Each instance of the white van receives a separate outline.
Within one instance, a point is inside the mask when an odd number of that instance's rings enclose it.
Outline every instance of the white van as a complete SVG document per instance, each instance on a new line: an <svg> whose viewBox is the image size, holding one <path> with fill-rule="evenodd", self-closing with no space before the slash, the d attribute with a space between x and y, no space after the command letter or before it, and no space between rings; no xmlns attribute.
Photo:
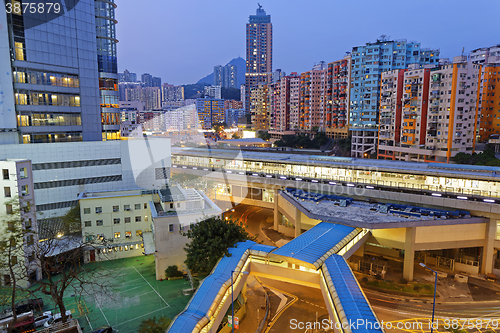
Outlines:
<svg viewBox="0 0 500 333"><path fill-rule="evenodd" d="M61 313L57 313L50 319L48 321L44 323L44 327L47 328L55 324L62 322L62 317ZM66 317L67 315L68 319L72 319L72 315L71 310L67 310L66 313Z"/></svg>

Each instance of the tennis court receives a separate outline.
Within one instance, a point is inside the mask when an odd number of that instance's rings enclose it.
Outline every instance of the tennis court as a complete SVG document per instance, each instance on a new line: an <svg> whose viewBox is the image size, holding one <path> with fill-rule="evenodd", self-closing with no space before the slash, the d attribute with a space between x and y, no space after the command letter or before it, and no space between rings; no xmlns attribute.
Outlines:
<svg viewBox="0 0 500 333"><path fill-rule="evenodd" d="M183 310L191 296L183 296L182 290L190 287L190 283L184 280L164 281L156 281L154 256L141 256L132 258L121 259L85 265L85 269L93 274L92 269L106 271L106 282L110 287L105 294L88 290L82 298L77 299L73 290L67 290L65 301L67 309L71 310L74 318L78 319L85 333L103 325L109 325L121 333L136 332L142 320L154 317L166 316L172 319ZM44 303L44 311L54 309L55 305L51 298L43 295Z"/></svg>

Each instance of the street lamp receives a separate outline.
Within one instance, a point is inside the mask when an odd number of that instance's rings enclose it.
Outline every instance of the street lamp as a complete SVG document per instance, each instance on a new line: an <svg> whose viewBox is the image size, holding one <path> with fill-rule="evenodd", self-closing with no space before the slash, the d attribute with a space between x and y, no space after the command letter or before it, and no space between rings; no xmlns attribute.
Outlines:
<svg viewBox="0 0 500 333"><path fill-rule="evenodd" d="M231 273L231 298L232 304L231 302L232 310L232 329L232 333L234 333L234 305L233 288L233 273L236 273L249 274L249 272L243 271L238 271L232 270Z"/></svg>
<svg viewBox="0 0 500 333"><path fill-rule="evenodd" d="M432 269L428 267L423 263L420 263L420 267L421 266L432 271L435 275L435 281L434 298L433 307L431 325L431 333L433 333L433 328L435 312L436 295L437 289L437 279L438 273Z"/></svg>

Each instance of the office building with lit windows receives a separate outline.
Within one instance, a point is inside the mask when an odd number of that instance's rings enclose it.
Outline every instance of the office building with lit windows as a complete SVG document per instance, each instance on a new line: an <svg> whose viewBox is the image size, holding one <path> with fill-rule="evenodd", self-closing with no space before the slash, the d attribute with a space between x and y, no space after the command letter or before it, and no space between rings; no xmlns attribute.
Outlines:
<svg viewBox="0 0 500 333"><path fill-rule="evenodd" d="M75 141L101 141L101 113L99 97L99 74L98 59L105 60L100 48L98 52L96 33L96 6L101 2L92 0L82 0L58 6L59 10L42 18L36 13L8 13L4 10L0 15L0 74L1 93L0 116L0 143L45 143Z"/></svg>
<svg viewBox="0 0 500 333"><path fill-rule="evenodd" d="M115 140L120 139L120 120L119 97L119 90L118 85L119 77L117 67L117 54L116 45L118 41L116 38L116 31L115 27L117 22L115 18L115 13L116 5L113 0L95 0L95 13L96 27L98 66L99 74L99 83L102 125L102 140Z"/></svg>
<svg viewBox="0 0 500 333"><path fill-rule="evenodd" d="M438 64L439 50L423 49L418 42L408 42L404 40L387 40L383 36L375 42L360 46L353 47L351 57L350 115L349 125L352 136L351 156L356 157L363 157L375 153L377 145L380 91L380 80L382 72L397 69L405 69L410 64L424 65L429 64Z"/></svg>
<svg viewBox="0 0 500 333"><path fill-rule="evenodd" d="M259 86L259 84L268 83L272 81L272 29L271 16L266 14L263 8L259 5L259 7L256 11L256 15L250 15L249 21L246 25L246 63L245 86L245 108L248 114L250 111L250 99L251 91Z"/></svg>

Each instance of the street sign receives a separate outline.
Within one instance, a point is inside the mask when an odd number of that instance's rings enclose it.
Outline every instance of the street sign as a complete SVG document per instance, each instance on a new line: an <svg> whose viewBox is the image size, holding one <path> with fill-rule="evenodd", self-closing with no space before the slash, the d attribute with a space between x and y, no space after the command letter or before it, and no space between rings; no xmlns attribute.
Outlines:
<svg viewBox="0 0 500 333"><path fill-rule="evenodd" d="M239 319L238 317L234 317L234 327L235 329L239 329ZM232 328L233 326L233 319L231 315L228 315L228 326Z"/></svg>

